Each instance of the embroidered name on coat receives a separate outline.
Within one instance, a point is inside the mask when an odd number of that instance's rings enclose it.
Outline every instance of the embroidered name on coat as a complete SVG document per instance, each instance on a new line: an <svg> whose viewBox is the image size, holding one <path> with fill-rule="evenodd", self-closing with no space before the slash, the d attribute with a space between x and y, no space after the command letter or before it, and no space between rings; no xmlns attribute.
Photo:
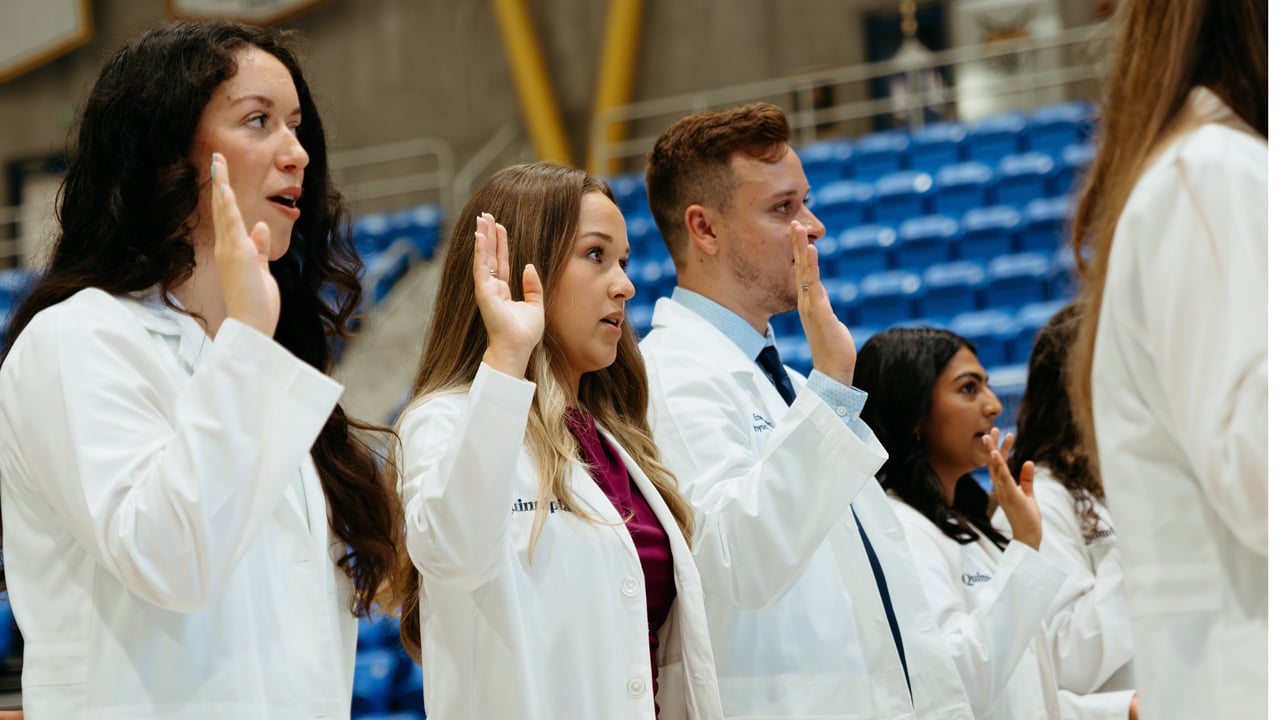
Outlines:
<svg viewBox="0 0 1280 720"><path fill-rule="evenodd" d="M538 501L534 500L526 501L518 497L512 506L512 513L523 512L528 512L536 510L538 506ZM549 505L549 513L553 514L559 511L571 512L569 509L562 505L560 501L553 499Z"/></svg>
<svg viewBox="0 0 1280 720"><path fill-rule="evenodd" d="M961 578L965 585L972 586L978 583L988 582L992 579L990 575L978 572L973 573L963 573Z"/></svg>
<svg viewBox="0 0 1280 720"><path fill-rule="evenodd" d="M774 428L774 424L769 420L757 413L752 413L753 419L753 430L756 432L765 432Z"/></svg>

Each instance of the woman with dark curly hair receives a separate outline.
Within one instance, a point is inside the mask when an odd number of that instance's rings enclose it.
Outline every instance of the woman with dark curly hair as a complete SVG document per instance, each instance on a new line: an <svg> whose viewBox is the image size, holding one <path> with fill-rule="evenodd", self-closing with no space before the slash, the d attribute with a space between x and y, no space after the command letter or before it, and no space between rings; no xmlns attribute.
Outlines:
<svg viewBox="0 0 1280 720"><path fill-rule="evenodd" d="M860 351L853 384L869 393L862 416L889 453L888 460L877 474L901 520L937 624L947 638L977 718L1013 720L1114 717L1096 712L1097 699L1059 690L1042 623L1056 616L1070 596L1061 591L1068 576L1042 551L1042 519L1033 486L1038 485L1032 463L1020 463L1017 481L1006 462L1011 436L1002 439L993 423L1003 409L970 342L948 331L931 328L897 328L873 335ZM994 498L1008 518L1011 531L1007 536L994 528L988 515L989 495L970 474L985 465L991 474Z"/></svg>
<svg viewBox="0 0 1280 720"><path fill-rule="evenodd" d="M1112 717L1121 717L1132 702L1134 683L1132 668L1133 638L1129 613L1123 594L1124 572L1102 486L1091 458L1087 455L1069 403L1064 401L1067 388L1065 369L1069 348L1075 342L1082 307L1073 302L1060 309L1038 333L1029 359L1026 386L1019 408L1012 462L1015 467L1031 461L1036 467L1036 492L1045 531L1041 552L1070 574L1066 590L1072 601L1047 624L1047 635L1057 671L1059 687L1078 694L1096 693L1098 707L1110 707ZM991 518L994 527L1008 533L1009 523L1000 509Z"/></svg>
<svg viewBox="0 0 1280 720"><path fill-rule="evenodd" d="M380 484L376 454L352 431L372 428L348 418L336 404L342 387L324 375L334 363L329 341L341 333L359 300L358 258L347 234L347 212L327 173L324 129L286 32L209 20L159 27L134 38L107 61L83 108L58 209L60 228L47 270L15 314L0 368L0 472L9 596L24 639L23 706L37 718L345 718L349 713L357 615L368 612L376 592L394 570L400 521L394 492Z"/></svg>

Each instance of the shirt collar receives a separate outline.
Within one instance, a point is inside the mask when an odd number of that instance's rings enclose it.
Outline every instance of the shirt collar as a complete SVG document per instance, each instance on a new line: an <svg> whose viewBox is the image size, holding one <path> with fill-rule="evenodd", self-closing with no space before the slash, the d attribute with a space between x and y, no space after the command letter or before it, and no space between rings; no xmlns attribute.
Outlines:
<svg viewBox="0 0 1280 720"><path fill-rule="evenodd" d="M671 299L710 323L723 334L749 358L755 361L763 347L775 345L775 335L771 325L767 326L765 335L761 335L748 321L724 306L696 292L677 286L672 293Z"/></svg>

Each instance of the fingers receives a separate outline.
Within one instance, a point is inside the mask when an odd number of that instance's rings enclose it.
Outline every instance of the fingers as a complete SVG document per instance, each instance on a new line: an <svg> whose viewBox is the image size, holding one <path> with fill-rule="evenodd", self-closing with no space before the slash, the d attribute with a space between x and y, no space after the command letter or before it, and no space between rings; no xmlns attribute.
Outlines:
<svg viewBox="0 0 1280 720"><path fill-rule="evenodd" d="M540 278L533 264L528 264L524 267L522 276L524 291L524 302L535 305L541 306L543 303L543 290Z"/></svg>
<svg viewBox="0 0 1280 720"><path fill-rule="evenodd" d="M509 258L507 229L502 225L497 223L491 214L483 213L494 233L496 238L496 277L505 281L509 281Z"/></svg>
<svg viewBox="0 0 1280 720"><path fill-rule="evenodd" d="M264 263L269 262L270 240L270 231L267 225L264 221L260 221L255 224L250 235L258 255L259 260Z"/></svg>
<svg viewBox="0 0 1280 720"><path fill-rule="evenodd" d="M820 284L817 249L809 242L808 231L802 223L793 220L790 225L796 276L797 289L801 296L801 301L805 299L804 293L815 291Z"/></svg>
<svg viewBox="0 0 1280 720"><path fill-rule="evenodd" d="M1034 499L1035 496L1033 487L1035 474L1034 463L1030 461L1025 461L1022 466L1019 481L1020 487L1024 495Z"/></svg>

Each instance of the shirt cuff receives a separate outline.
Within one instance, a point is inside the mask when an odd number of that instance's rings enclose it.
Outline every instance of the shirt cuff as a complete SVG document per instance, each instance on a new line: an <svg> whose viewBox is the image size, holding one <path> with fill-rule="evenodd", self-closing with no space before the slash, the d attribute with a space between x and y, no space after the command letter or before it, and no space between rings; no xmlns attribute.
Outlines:
<svg viewBox="0 0 1280 720"><path fill-rule="evenodd" d="M866 401L867 393L857 388L842 383L816 370L812 370L807 381L807 387L822 399L850 429L864 442L869 442L874 435L868 426L861 420L860 415Z"/></svg>

